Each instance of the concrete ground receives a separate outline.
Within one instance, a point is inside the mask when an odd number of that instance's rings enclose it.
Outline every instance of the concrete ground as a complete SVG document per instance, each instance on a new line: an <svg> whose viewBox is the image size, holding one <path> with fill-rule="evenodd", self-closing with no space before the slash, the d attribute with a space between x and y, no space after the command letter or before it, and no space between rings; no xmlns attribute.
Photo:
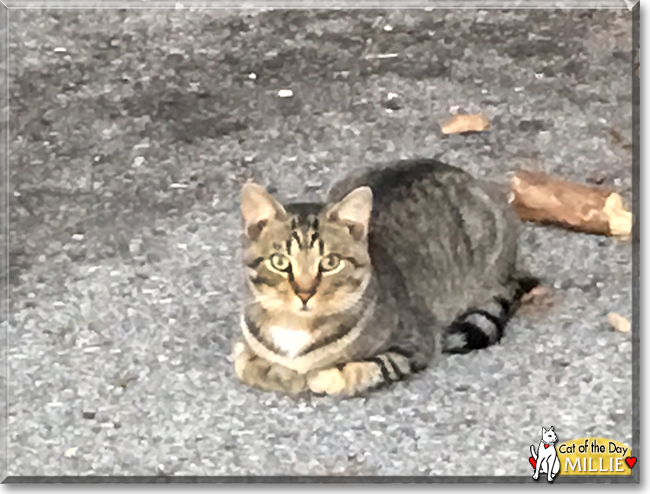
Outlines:
<svg viewBox="0 0 650 494"><path fill-rule="evenodd" d="M627 11L474 10L402 11L233 11L145 10L10 11L10 317L8 329L9 392L8 475L530 475L529 446L539 442L541 426L553 426L561 441L593 435L632 444L631 335L611 331L604 318L611 310L631 318L631 243L527 224L521 231L521 256L555 291L555 305L521 314L512 322L501 345L466 356L452 356L411 380L360 399L315 398L302 401L249 389L236 381L229 356L241 297L239 189L251 177L285 200L322 198L333 180L358 166L409 157L433 157L504 183L518 167L533 169L618 190L631 206L631 13ZM442 136L438 122L453 112L486 112L494 123L492 132L468 136ZM280 89L291 89L292 98L277 97Z"/></svg>

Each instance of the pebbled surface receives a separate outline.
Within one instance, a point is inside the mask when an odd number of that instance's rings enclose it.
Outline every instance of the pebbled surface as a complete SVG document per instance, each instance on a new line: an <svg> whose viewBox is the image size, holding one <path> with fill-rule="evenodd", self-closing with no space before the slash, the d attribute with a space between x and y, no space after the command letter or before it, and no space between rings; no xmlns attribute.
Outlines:
<svg viewBox="0 0 650 494"><path fill-rule="evenodd" d="M614 188L631 201L631 13L627 11L470 10L414 11L266 11L189 10L11 11L10 43L10 215L10 320L7 326L9 371L8 474L13 475L303 475L531 475L528 447L539 442L541 427L553 425L561 441L594 435L632 444L631 335L611 332L604 318L611 310L631 318L631 243L528 225L521 232L521 257L556 290L553 307L524 312L512 322L501 345L475 354L449 357L410 381L361 399L343 401L327 398L298 401L245 388L235 380L229 356L237 322L240 287L238 192L244 181L252 177L286 200L321 198L335 178L361 164L379 164L403 157L430 156L504 183L519 166ZM454 111L480 111L491 116L493 132L468 136L442 136L438 122ZM278 98L279 89L292 89L292 98Z"/></svg>

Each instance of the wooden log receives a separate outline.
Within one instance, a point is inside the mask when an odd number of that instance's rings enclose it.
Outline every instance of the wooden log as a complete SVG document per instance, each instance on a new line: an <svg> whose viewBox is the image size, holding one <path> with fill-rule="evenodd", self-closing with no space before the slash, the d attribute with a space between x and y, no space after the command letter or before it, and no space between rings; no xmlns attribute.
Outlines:
<svg viewBox="0 0 650 494"><path fill-rule="evenodd" d="M632 214L624 208L620 194L602 189L564 181L544 174L527 171L519 171L511 181L512 192L510 198L510 202L522 220L545 224L556 224L582 232L606 235L621 236L630 235L632 227Z"/></svg>

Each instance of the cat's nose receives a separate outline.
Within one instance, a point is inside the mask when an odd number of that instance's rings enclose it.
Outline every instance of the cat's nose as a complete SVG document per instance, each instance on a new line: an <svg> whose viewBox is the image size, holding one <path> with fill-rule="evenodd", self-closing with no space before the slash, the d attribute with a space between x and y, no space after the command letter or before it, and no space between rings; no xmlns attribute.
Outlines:
<svg viewBox="0 0 650 494"><path fill-rule="evenodd" d="M296 291L296 294L301 301L305 304L312 298L315 293L315 290L312 290L308 291Z"/></svg>
<svg viewBox="0 0 650 494"><path fill-rule="evenodd" d="M300 300L305 304L306 304L309 299L313 297L316 292L316 289L318 285L319 278L305 277L297 276L292 283L294 291Z"/></svg>

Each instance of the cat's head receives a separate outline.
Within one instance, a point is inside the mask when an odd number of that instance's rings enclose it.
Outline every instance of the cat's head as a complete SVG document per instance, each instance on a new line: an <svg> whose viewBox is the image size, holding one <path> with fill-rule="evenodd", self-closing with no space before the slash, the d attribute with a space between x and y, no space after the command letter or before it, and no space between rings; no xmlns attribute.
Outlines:
<svg viewBox="0 0 650 494"><path fill-rule="evenodd" d="M290 313L305 317L320 317L347 310L357 304L367 286L372 274L367 242L368 227L372 208L372 191L367 186L354 189L339 202L323 206L319 204L298 204L283 206L259 185L248 182L242 189L241 207L244 223L245 244L244 257L247 283L255 300L267 311Z"/></svg>
<svg viewBox="0 0 650 494"><path fill-rule="evenodd" d="M553 429L553 425L548 430L544 428L542 428L542 440L548 444L554 444L557 440L557 436Z"/></svg>

